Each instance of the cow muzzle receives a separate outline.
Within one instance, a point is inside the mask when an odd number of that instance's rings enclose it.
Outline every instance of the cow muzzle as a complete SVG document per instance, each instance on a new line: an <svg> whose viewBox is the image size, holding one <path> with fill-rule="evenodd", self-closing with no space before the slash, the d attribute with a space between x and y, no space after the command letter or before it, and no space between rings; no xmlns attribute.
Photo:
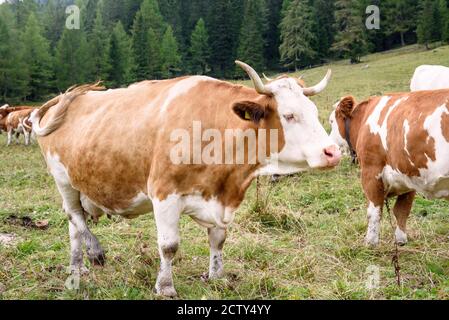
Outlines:
<svg viewBox="0 0 449 320"><path fill-rule="evenodd" d="M330 168L336 167L340 162L342 157L342 153L339 147L335 145L331 145L333 146L328 147L323 150L324 155L327 161L327 167Z"/></svg>

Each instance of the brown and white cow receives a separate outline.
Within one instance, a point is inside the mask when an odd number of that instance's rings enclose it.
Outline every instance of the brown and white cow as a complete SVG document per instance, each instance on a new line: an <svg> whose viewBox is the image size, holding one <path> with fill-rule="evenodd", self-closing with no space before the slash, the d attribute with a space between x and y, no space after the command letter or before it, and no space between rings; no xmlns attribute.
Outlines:
<svg viewBox="0 0 449 320"><path fill-rule="evenodd" d="M156 286L159 295L176 296L172 278L172 263L180 243L179 224L181 214L186 214L208 230L211 253L209 275L211 279L223 277L222 249L225 242L227 230L251 183L257 175L288 174L315 168L331 168L339 163L341 153L320 124L316 106L308 97L323 91L329 82L330 74L317 86L310 88L301 88L294 79L285 78L265 85L255 71L248 65L238 62L253 80L257 90L203 76L193 76L161 81L144 81L123 89L103 91L96 85L79 87L48 103L32 115L31 120L48 167L62 196L65 211L68 215L71 244L71 266L73 270L84 270L82 244L86 244L88 258L94 263L102 264L105 258L103 249L86 224L86 216L118 215L130 218L153 211L157 227L161 265ZM248 131L261 143L267 145L266 150L253 164L247 162L249 153L244 153L244 164L234 164L235 154L228 163L216 148L212 155L216 163L195 162L199 149L211 143L228 151L236 150L221 140L229 130L235 130L237 137ZM188 148L186 160L191 161L176 163L182 134L187 133L193 146ZM262 134L264 130L274 131L276 135ZM202 136L197 137L197 129Z"/></svg>
<svg viewBox="0 0 449 320"><path fill-rule="evenodd" d="M338 103L330 118L332 129L331 136L338 145L350 148L358 158L361 168L362 183L365 194L369 202L368 215L369 224L366 241L370 245L378 245L381 217L385 199L389 197L397 197L394 213L397 219L396 242L402 245L407 242L406 224L417 192L429 198L438 198L449 199L449 90L440 90L436 91L424 91L409 93L395 93L380 97L374 97L357 104L352 96L344 98Z"/></svg>
<svg viewBox="0 0 449 320"><path fill-rule="evenodd" d="M34 109L26 109L24 110L12 112L7 116L6 121L6 129L8 136L7 145L10 146L12 142L13 136L15 136L18 143L18 138L22 133L25 138L25 145L29 146L32 133L32 126L29 120L30 116Z"/></svg>
<svg viewBox="0 0 449 320"><path fill-rule="evenodd" d="M8 105L5 105L0 108L0 133L3 131L7 131L6 123L7 121L8 115L13 112L19 111L33 109L30 107L12 107Z"/></svg>

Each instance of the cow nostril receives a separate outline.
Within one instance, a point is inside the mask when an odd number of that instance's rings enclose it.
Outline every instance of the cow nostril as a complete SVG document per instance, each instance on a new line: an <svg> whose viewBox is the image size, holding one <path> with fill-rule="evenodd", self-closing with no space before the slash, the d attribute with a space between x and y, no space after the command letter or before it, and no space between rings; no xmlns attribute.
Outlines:
<svg viewBox="0 0 449 320"><path fill-rule="evenodd" d="M325 148L324 153L326 156L326 157L331 158L335 157L334 156L334 153L328 149L326 149Z"/></svg>

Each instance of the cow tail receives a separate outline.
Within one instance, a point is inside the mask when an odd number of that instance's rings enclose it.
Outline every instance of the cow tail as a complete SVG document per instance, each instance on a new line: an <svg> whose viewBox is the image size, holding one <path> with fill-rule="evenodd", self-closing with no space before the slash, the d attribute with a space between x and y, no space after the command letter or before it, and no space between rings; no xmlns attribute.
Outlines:
<svg viewBox="0 0 449 320"><path fill-rule="evenodd" d="M23 118L21 122L21 124L24 128L25 129L30 132L32 131L32 127L30 126L28 126L27 121L31 120L30 119L30 116Z"/></svg>
<svg viewBox="0 0 449 320"><path fill-rule="evenodd" d="M98 83L71 87L63 94L49 101L40 108L32 113L29 120L32 124L33 130L38 137L44 137L49 135L59 129L64 122L66 114L70 105L74 100L90 91L101 91L105 89L101 84L101 82L96 82ZM44 127L40 127L40 121L52 107L56 108L55 112L51 116Z"/></svg>

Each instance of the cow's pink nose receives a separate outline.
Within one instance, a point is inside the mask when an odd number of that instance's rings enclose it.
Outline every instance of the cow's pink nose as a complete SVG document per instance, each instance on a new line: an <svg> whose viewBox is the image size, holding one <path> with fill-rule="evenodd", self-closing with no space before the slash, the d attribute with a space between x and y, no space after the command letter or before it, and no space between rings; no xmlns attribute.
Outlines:
<svg viewBox="0 0 449 320"><path fill-rule="evenodd" d="M329 168L330 167L334 167L336 166L340 163L342 156L342 154L338 146L333 145L325 149L324 148L324 153L327 159Z"/></svg>

